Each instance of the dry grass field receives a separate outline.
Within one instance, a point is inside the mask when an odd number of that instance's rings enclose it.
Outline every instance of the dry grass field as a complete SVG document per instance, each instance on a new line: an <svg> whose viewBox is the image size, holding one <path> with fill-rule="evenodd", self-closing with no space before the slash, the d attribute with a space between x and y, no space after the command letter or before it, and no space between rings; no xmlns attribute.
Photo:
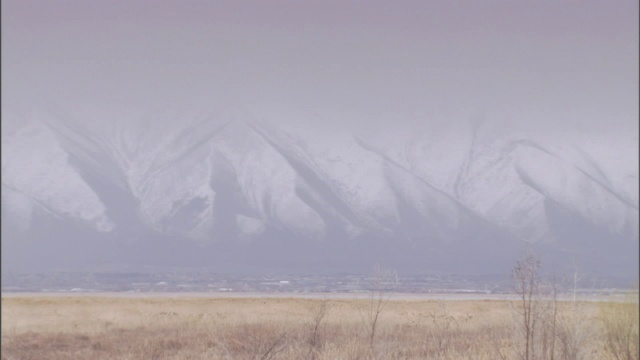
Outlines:
<svg viewBox="0 0 640 360"><path fill-rule="evenodd" d="M309 359L521 359L521 337L516 303L496 300L460 300L452 301L391 299L381 310L372 333L377 305L375 299L228 298L149 297L81 296L2 296L2 359ZM535 358L576 359L637 359L637 304L584 302L577 303L561 302L557 308L557 322L553 337L546 331L539 330L541 349ZM627 350L628 357L616 357ZM614 349L616 343L622 344L618 350Z"/></svg>

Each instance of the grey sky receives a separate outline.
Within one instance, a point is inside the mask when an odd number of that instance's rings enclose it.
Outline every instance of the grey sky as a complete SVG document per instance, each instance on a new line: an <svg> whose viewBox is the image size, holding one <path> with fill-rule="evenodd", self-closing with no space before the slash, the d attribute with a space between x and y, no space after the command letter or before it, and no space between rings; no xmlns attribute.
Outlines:
<svg viewBox="0 0 640 360"><path fill-rule="evenodd" d="M637 128L638 108L638 2L629 0L611 1L274 1L41 1L7 0L2 2L3 110L11 110L15 103L37 108L38 98L51 100L82 119L102 121L135 118L139 113L173 103L219 110L245 108L264 109L265 113L301 114L297 120L337 121L423 121L444 112L455 118L467 118L498 110L516 121L563 123L571 128L585 124L600 124L599 129Z"/></svg>

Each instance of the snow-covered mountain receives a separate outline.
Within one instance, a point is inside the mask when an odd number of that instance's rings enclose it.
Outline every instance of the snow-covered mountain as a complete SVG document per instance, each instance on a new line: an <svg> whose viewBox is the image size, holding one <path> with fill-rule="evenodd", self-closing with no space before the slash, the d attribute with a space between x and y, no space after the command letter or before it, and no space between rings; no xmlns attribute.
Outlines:
<svg viewBox="0 0 640 360"><path fill-rule="evenodd" d="M510 131L489 122L461 122L392 127L354 131L337 128L312 129L244 116L211 117L204 113L148 114L143 122L91 125L61 113L34 114L2 136L2 210L5 248L3 263L18 268L26 263L45 266L84 265L110 262L169 263L221 267L242 263L296 269L367 266L373 261L386 261L418 271L505 271L524 242L538 244L557 263L574 256L595 271L624 274L638 265L638 187L637 137L622 137L605 134L557 134ZM154 126L154 116L173 117L168 126Z"/></svg>

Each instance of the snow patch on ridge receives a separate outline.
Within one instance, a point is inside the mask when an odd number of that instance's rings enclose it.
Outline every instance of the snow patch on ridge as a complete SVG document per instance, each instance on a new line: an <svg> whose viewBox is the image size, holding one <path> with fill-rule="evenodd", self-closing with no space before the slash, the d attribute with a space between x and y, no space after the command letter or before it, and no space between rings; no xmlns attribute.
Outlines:
<svg viewBox="0 0 640 360"><path fill-rule="evenodd" d="M97 230L101 232L111 231L114 227L113 222L105 215L105 208L96 194L83 180L69 163L67 153L61 149L56 139L47 128L39 124L35 123L26 126L15 132L13 136L4 140L2 146L2 184L32 199L49 210L67 217L79 219L90 224Z"/></svg>

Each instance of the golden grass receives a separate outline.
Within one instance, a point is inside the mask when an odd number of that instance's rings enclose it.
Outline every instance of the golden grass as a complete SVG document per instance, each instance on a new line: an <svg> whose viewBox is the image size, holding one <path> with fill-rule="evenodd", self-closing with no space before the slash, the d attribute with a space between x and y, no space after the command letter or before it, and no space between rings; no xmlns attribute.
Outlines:
<svg viewBox="0 0 640 360"><path fill-rule="evenodd" d="M637 297L625 303L606 303L602 304L600 310L605 348L609 359L622 360L638 360L639 354L640 339L639 334L639 311Z"/></svg>
<svg viewBox="0 0 640 360"><path fill-rule="evenodd" d="M453 301L419 300L391 300L382 311L373 347L369 344L366 316L369 300L333 299L329 300L285 298L150 298L60 296L16 297L2 298L2 359L307 359L516 359L518 343L514 313L510 302L493 300ZM606 347L605 332L598 330L590 340L585 359L605 358ZM588 324L601 327L602 305L597 303L580 303L581 319L586 319ZM324 303L327 312L318 322L318 315ZM571 305L563 302L560 309L568 311Z"/></svg>

